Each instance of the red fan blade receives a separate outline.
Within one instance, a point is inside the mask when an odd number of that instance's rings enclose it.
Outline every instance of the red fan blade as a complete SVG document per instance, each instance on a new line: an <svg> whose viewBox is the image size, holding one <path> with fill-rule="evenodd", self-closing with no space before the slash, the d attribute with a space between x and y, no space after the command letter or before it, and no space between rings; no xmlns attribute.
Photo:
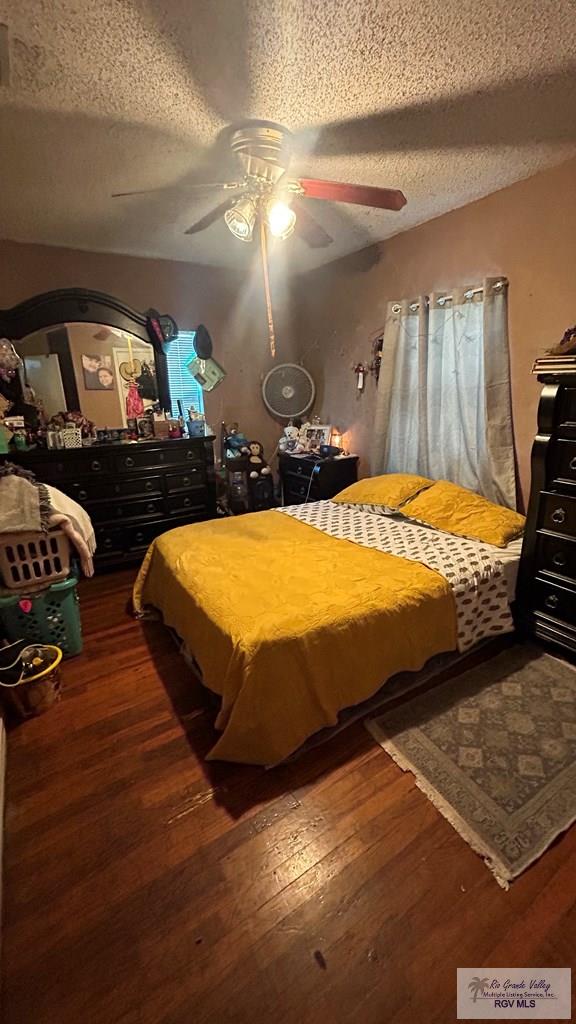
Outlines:
<svg viewBox="0 0 576 1024"><path fill-rule="evenodd" d="M328 200L398 211L406 204L406 199L402 192L398 190L313 179L301 178L300 182L306 197L323 200Z"/></svg>
<svg viewBox="0 0 576 1024"><path fill-rule="evenodd" d="M304 203L296 200L292 205L296 215L295 232L312 248L323 248L333 243L333 239L308 211Z"/></svg>
<svg viewBox="0 0 576 1024"><path fill-rule="evenodd" d="M222 202L190 227L184 233L188 235L200 232L208 227L218 219L224 215L226 211L238 201L238 197L231 197Z"/></svg>

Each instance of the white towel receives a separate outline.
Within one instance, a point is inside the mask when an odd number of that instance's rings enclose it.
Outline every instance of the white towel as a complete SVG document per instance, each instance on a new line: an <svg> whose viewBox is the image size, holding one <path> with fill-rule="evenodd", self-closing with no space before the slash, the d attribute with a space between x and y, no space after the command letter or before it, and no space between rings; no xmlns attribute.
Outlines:
<svg viewBox="0 0 576 1024"><path fill-rule="evenodd" d="M87 512L75 501L51 485L46 485L53 513L50 518L50 527L59 526L66 534L78 553L84 574L90 578L94 573L92 557L96 549L96 539L91 520Z"/></svg>

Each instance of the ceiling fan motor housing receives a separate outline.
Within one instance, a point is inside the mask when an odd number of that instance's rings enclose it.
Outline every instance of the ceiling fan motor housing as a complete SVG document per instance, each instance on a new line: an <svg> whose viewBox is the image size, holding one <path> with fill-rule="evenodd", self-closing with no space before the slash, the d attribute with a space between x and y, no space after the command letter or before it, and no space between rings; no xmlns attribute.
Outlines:
<svg viewBox="0 0 576 1024"><path fill-rule="evenodd" d="M239 157L246 173L275 185L289 165L292 147L292 136L288 129L272 122L261 121L248 123L234 131L230 142L231 148Z"/></svg>

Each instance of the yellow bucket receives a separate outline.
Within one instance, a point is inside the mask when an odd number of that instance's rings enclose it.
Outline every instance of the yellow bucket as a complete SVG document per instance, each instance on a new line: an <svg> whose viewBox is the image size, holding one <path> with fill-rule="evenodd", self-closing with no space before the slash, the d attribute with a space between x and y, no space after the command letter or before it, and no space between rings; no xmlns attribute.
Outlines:
<svg viewBox="0 0 576 1024"><path fill-rule="evenodd" d="M52 645L42 645L44 649L54 652L54 659L51 664L38 673L27 677L15 686L8 688L4 691L20 718L28 718L46 711L61 699L61 673L60 666L62 659L62 651L59 647Z"/></svg>

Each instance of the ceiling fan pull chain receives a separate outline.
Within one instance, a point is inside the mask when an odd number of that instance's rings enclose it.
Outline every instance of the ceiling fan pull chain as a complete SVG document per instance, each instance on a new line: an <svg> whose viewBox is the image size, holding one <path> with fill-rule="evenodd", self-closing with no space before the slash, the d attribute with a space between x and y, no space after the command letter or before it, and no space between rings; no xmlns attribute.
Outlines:
<svg viewBox="0 0 576 1024"><path fill-rule="evenodd" d="M264 218L260 215L259 217L260 229L260 243L265 294L271 357L275 358L276 354L275 335L268 268L267 242L266 235L266 226Z"/></svg>

